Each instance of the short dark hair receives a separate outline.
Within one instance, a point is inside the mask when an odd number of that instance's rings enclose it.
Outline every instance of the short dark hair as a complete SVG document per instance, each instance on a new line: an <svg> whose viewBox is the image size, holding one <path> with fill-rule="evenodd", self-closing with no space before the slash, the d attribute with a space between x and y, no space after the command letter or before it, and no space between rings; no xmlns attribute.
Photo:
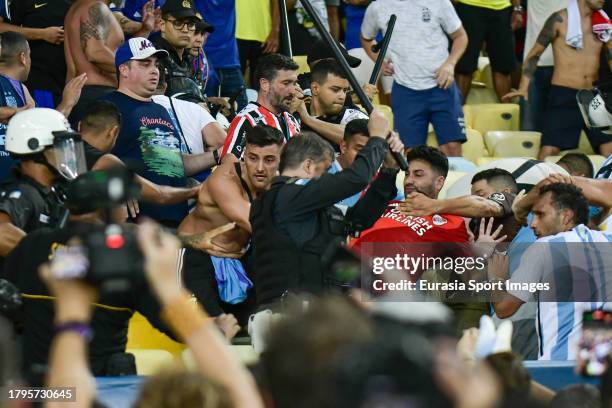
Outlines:
<svg viewBox="0 0 612 408"><path fill-rule="evenodd" d="M299 69L299 65L293 60L287 56L274 53L276 54L271 54L265 55L258 60L257 66L254 77L254 84L258 86L261 79L265 79L272 82L276 77L279 71L284 70L296 71Z"/></svg>
<svg viewBox="0 0 612 408"><path fill-rule="evenodd" d="M603 407L601 401L600 390L591 384L572 384L565 387L556 393L549 406L553 408L572 408L576 407L591 408L598 408Z"/></svg>
<svg viewBox="0 0 612 408"><path fill-rule="evenodd" d="M344 132L344 136L343 138L345 142L349 142L355 135L362 135L368 137L370 136L368 126L368 119L354 119L346 124Z"/></svg>
<svg viewBox="0 0 612 408"><path fill-rule="evenodd" d="M279 130L273 127L265 125L258 125L251 128L247 131L246 138L246 144L251 144L259 147L263 147L268 146L274 144L279 146L283 144L284 137L283 133Z"/></svg>
<svg viewBox="0 0 612 408"><path fill-rule="evenodd" d="M8 31L0 34L0 64L4 65L8 65L12 64L16 56L23 52L27 52L29 47L28 42L25 36L19 33L11 31Z"/></svg>
<svg viewBox="0 0 612 408"><path fill-rule="evenodd" d="M489 169L483 170L475 174L471 181L471 185L479 181L484 180L488 183L493 185L497 189L509 188L512 194L518 194L518 186L514 177L510 172L504 169L498 168Z"/></svg>
<svg viewBox="0 0 612 408"><path fill-rule="evenodd" d="M291 138L284 147L282 151L280 160L279 171L282 172L286 169L292 169L297 167L304 161L308 159L318 162L328 159L333 160L334 154L334 150L331 144L313 132L304 132Z"/></svg>
<svg viewBox="0 0 612 408"><path fill-rule="evenodd" d="M445 177L447 177L449 169L449 165L447 157L438 149L430 146L420 145L413 148L407 153L406 158L408 164L414 160L421 160L427 162L438 175Z"/></svg>
<svg viewBox="0 0 612 408"><path fill-rule="evenodd" d="M522 358L518 355L512 352L501 352L488 355L485 360L498 376L500 380L503 389L503 393L506 398L519 395L524 396L529 394L531 383L531 376L529 372L524 366Z"/></svg>
<svg viewBox="0 0 612 408"><path fill-rule="evenodd" d="M562 183L555 183L544 186L540 190L540 196L550 192L552 195L551 199L552 205L558 210L570 209L574 214L574 222L576 225L588 223L589 209L589 204L581 189L572 184Z"/></svg>
<svg viewBox="0 0 612 408"><path fill-rule="evenodd" d="M583 174L589 178L593 178L594 174L594 168L592 163L588 156L583 153L568 153L561 157L557 162L557 164L563 163L570 169L572 173L579 174Z"/></svg>
<svg viewBox="0 0 612 408"><path fill-rule="evenodd" d="M80 132L91 131L98 133L102 132L116 125L121 125L121 114L117 107L114 103L104 100L100 101L97 101L88 106L80 122Z"/></svg>
<svg viewBox="0 0 612 408"><path fill-rule="evenodd" d="M346 75L336 60L332 58L327 58L319 61L315 63L311 71L311 82L316 82L320 84L324 84L327 80L329 74L345 79L347 79Z"/></svg>

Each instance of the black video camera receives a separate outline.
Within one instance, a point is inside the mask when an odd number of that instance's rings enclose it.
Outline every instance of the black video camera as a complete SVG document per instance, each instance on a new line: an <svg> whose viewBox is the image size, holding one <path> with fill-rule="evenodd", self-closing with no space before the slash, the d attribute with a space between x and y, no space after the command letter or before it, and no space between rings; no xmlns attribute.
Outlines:
<svg viewBox="0 0 612 408"><path fill-rule="evenodd" d="M140 193L140 187L134 180L134 174L125 167L118 167L110 170L89 172L80 176L72 182L68 189L67 205L73 215L80 215L97 212L101 214L104 224L94 224L78 231L77 235L81 242L80 246L71 246L60 248L55 252L51 267L52 273L68 278L82 278L106 292L125 292L144 281L143 265L144 261L132 225L122 225L113 219L113 213L131 199L136 199Z"/></svg>

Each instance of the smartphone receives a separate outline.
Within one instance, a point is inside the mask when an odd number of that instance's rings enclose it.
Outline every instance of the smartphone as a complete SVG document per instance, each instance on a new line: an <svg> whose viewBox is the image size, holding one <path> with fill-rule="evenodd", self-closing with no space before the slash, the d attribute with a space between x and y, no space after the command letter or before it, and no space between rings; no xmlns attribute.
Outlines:
<svg viewBox="0 0 612 408"><path fill-rule="evenodd" d="M89 269L89 261L86 250L83 246L60 246L54 253L51 262L50 269L51 273L55 278L64 279L84 279Z"/></svg>
<svg viewBox="0 0 612 408"><path fill-rule="evenodd" d="M584 376L593 377L599 377L608 371L612 356L612 312L600 310L588 312L583 313L583 333L582 338L579 343L579 348L576 362L578 371Z"/></svg>

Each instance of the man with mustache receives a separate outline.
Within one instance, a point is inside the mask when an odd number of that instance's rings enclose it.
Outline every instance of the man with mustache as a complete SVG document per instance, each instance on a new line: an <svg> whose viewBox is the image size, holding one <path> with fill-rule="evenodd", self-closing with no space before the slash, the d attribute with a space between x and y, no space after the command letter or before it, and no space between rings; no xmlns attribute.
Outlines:
<svg viewBox="0 0 612 408"><path fill-rule="evenodd" d="M259 193L269 188L273 177L277 174L284 137L281 131L269 126L257 125L247 130L243 160L239 161L231 155L226 159L200 187L197 206L183 221L178 228L178 233L187 247L183 259L183 279L206 309L214 317L226 311L234 313L242 324L249 313L250 301L245 301L252 285L240 260L231 258L241 258L250 239L252 229L249 217L251 203ZM228 285L227 270L233 271L241 278L234 285ZM216 229L222 233L209 240L210 231Z"/></svg>
<svg viewBox="0 0 612 408"><path fill-rule="evenodd" d="M294 112L301 101L297 98L301 95L298 83L297 71L300 66L287 56L276 54L270 54L260 58L254 77L254 82L259 88L257 101L249 103L233 120L230 126L220 159L231 153L238 158L243 157L247 134L249 129L257 125L265 125L273 127L281 131L286 141L300 132L300 124L296 118L292 116L290 112Z"/></svg>

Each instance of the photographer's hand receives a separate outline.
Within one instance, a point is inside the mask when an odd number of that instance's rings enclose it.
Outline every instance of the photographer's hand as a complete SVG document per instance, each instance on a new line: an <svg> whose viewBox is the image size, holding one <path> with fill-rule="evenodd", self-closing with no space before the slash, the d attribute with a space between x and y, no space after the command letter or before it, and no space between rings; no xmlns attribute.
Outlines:
<svg viewBox="0 0 612 408"><path fill-rule="evenodd" d="M145 269L147 277L163 306L162 316L179 337L191 348L196 363L201 374L227 388L234 405L249 408L262 408L263 404L252 376L233 356L218 331L212 324L212 319L200 308L188 301L189 293L178 286L175 272L177 255L180 243L176 237L162 231L160 227L148 220L139 226L138 239L145 258Z"/></svg>
<svg viewBox="0 0 612 408"><path fill-rule="evenodd" d="M95 383L88 366L87 339L78 331L64 329L56 334L51 344L49 360L49 371L46 386L51 387L74 387L79 397L73 402L55 402L46 404L45 407L76 407L81 408L90 407L95 397ZM56 308L54 321L57 328L67 324L79 324L85 327L89 324L92 314L92 304L97 299L98 293L97 289L80 280L57 278L47 263L40 267L40 277L47 285L51 294L56 298L55 303ZM58 271L60 276L62 271Z"/></svg>

